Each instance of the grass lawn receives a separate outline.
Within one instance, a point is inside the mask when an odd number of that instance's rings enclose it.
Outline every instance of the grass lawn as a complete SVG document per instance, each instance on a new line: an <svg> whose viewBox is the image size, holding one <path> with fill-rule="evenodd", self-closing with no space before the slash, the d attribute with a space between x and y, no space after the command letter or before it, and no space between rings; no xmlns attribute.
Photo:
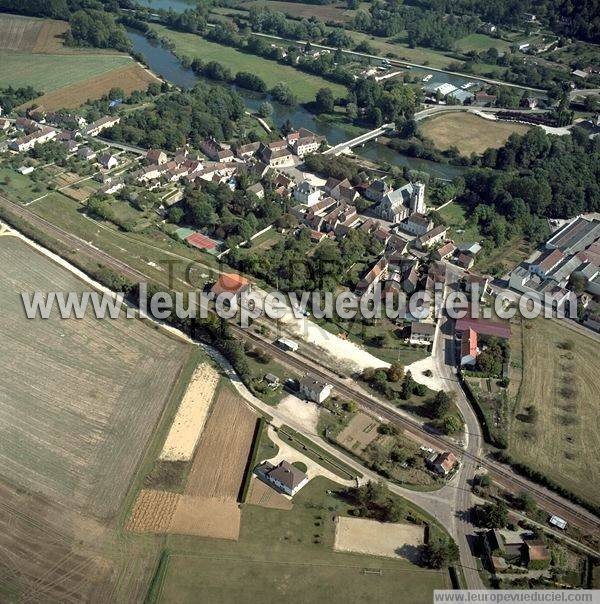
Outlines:
<svg viewBox="0 0 600 604"><path fill-rule="evenodd" d="M216 267L216 260L209 255L197 252L186 245L175 241L159 230L155 230L142 234L124 233L119 231L109 223L99 222L88 218L82 214L80 204L57 192L53 192L43 199L29 206L30 209L46 219L106 251L115 257L123 260L133 267L137 268L159 283L168 285L167 260L178 260L173 266L174 286L182 287L188 260ZM193 286L201 286L202 279L201 274L208 273L208 269L202 265L192 268L191 275ZM167 254L177 254L177 257Z"/></svg>
<svg viewBox="0 0 600 604"><path fill-rule="evenodd" d="M359 554L341 553L332 551L335 529L334 516L348 514L348 506L340 498L326 492L338 490L338 485L322 478L316 478L294 497L294 509L290 511L271 509L248 505L243 508L240 538L237 543L220 540L195 539L173 536L168 538L167 545L172 552L162 588L160 602L193 601L201 592L203 600L218 603L241 601L272 602L284 598L290 602L334 602L363 601L396 602L401 592L405 601L417 604L431 601L432 590L449 585L448 573L423 569L403 560L395 560ZM375 574L365 574L366 569L380 571Z"/></svg>
<svg viewBox="0 0 600 604"><path fill-rule="evenodd" d="M483 34L477 33L473 33L456 41L456 49L462 52L467 52L473 50L480 52L493 47L497 48L499 52L503 52L510 50L511 44L504 40Z"/></svg>
<svg viewBox="0 0 600 604"><path fill-rule="evenodd" d="M153 29L160 35L174 41L176 52L193 58L198 57L206 62L214 60L231 69L233 74L239 71L245 71L253 73L263 79L269 88L280 82L287 83L299 102L306 102L313 101L318 90L323 87L329 87L336 97L342 97L348 94L345 87L316 76L305 73L290 66L285 65L250 54L245 53L233 48L208 41L201 37L194 34L177 32L160 25L151 25Z"/></svg>
<svg viewBox="0 0 600 604"><path fill-rule="evenodd" d="M526 323L523 333L524 362L522 383L509 445L509 452L513 458L542 472L566 488L595 504L600 504L600 462L595 454L600 447L600 416L597 411L600 400L600 363L597 343L592 339L571 330L556 321L539 319ZM525 421L530 404L538 409L538 419L533 424ZM572 350L563 345L572 341Z"/></svg>
<svg viewBox="0 0 600 604"><path fill-rule="evenodd" d="M0 192L10 197L11 199L25 203L37 198L49 192L49 190L44 183L48 179L43 179L38 182L33 181L30 176L23 175L9 167L0 166Z"/></svg>
<svg viewBox="0 0 600 604"><path fill-rule="evenodd" d="M456 112L446 115L436 116L422 122L419 127L424 136L432 140L437 148L444 151L455 146L463 156L469 156L473 153L479 154L490 148L498 148L505 144L512 133L523 135L531 128L527 125L509 122L495 121L485 119L472 114Z"/></svg>
<svg viewBox="0 0 600 604"><path fill-rule="evenodd" d="M132 64L131 58L126 55L51 55L5 52L0 52L0 80L3 86L11 85L17 87L31 85L37 90L45 92L54 90L92 78L114 69Z"/></svg>

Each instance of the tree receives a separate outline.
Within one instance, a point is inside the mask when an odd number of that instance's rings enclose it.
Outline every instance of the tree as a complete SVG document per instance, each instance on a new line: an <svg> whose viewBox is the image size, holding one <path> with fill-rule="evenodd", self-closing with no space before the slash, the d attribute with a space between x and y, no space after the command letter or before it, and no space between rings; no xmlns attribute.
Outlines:
<svg viewBox="0 0 600 604"><path fill-rule="evenodd" d="M434 398L429 401L428 406L428 411L433 418L442 419L449 411L454 397L454 393L450 394L444 391L438 391Z"/></svg>
<svg viewBox="0 0 600 604"><path fill-rule="evenodd" d="M275 100L285 105L294 105L296 102L296 98L291 90L287 84L283 82L278 82L270 91L270 93Z"/></svg>
<svg viewBox="0 0 600 604"><path fill-rule="evenodd" d="M267 101L263 101L260 105L258 109L259 116L263 118L266 118L270 117L273 112L273 108L272 104Z"/></svg>
<svg viewBox="0 0 600 604"><path fill-rule="evenodd" d="M445 434L449 435L458 432L462 429L463 425L462 421L458 415L447 415L442 421L441 427Z"/></svg>
<svg viewBox="0 0 600 604"><path fill-rule="evenodd" d="M179 224L180 223L184 216L184 212L181 208L174 206L169 211L169 221L175 224Z"/></svg>
<svg viewBox="0 0 600 604"><path fill-rule="evenodd" d="M343 403L342 406L343 410L349 413L353 414L357 412L358 408L357 404L353 401L351 400Z"/></svg>
<svg viewBox="0 0 600 604"><path fill-rule="evenodd" d="M348 119L353 120L352 121L356 119L358 115L358 109L356 104L354 103L348 103L346 106L346 114L348 118Z"/></svg>
<svg viewBox="0 0 600 604"><path fill-rule="evenodd" d="M316 94L316 107L319 113L330 113L334 111L334 97L332 92L330 88L325 87L318 90Z"/></svg>
<svg viewBox="0 0 600 604"><path fill-rule="evenodd" d="M490 375L499 375L502 367L501 357L500 359L493 349L488 349L481 352L477 357L477 367L483 372Z"/></svg>
<svg viewBox="0 0 600 604"><path fill-rule="evenodd" d="M530 494L526 492L521 492L517 499L517 505L525 512L530 515L536 512L538 508L536 502Z"/></svg>
<svg viewBox="0 0 600 604"><path fill-rule="evenodd" d="M438 569L449 566L458 560L459 556L459 548L452 538L445 537L431 540L425 547L424 554L424 562L429 568Z"/></svg>
<svg viewBox="0 0 600 604"><path fill-rule="evenodd" d="M507 525L508 519L508 509L506 505L502 500L495 503L489 503L475 507L475 516L477 524L480 526L488 528L503 528Z"/></svg>
<svg viewBox="0 0 600 604"><path fill-rule="evenodd" d="M388 381L396 383L403 379L404 375L404 365L398 362L394 362L387 370L387 377Z"/></svg>

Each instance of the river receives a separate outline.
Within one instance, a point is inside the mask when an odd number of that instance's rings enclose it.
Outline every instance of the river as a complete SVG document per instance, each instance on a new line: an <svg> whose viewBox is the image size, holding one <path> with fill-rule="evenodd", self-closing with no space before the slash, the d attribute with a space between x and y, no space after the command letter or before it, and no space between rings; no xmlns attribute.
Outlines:
<svg viewBox="0 0 600 604"><path fill-rule="evenodd" d="M150 69L168 81L183 88L189 88L202 78L198 76L190 69L185 69L171 51L149 40L141 33L134 31L128 31L128 35L133 45L133 50L142 55ZM385 163L430 173L434 178L451 179L465 172L465 168L409 157L397 152L378 142L371 141L363 147L353 149L357 154L379 164ZM356 133L351 132L342 125L328 123L299 105L291 107L269 99L273 107L272 121L279 126L288 119L296 129L303 127L326 137L330 144L335 145L354 137ZM243 89L235 88L242 97L247 107L252 110L257 110L259 106L267 97ZM164 8L174 7L174 0L147 0L147 5L158 6L162 2ZM182 0L178 0L180 4L187 4Z"/></svg>

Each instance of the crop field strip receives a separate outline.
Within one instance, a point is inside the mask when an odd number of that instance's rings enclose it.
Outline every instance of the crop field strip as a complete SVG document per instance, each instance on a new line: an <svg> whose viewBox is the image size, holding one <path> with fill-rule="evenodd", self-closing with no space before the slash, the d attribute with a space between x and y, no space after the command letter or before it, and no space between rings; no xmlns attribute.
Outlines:
<svg viewBox="0 0 600 604"><path fill-rule="evenodd" d="M127 54L110 50L70 47L64 45L62 36L69 28L67 22L4 14L0 14L0 79L2 85L31 86L45 94L33 102L47 110L76 107L91 99L98 99L112 88L122 88L126 93L146 89L149 83L160 81L151 72L132 60Z"/></svg>

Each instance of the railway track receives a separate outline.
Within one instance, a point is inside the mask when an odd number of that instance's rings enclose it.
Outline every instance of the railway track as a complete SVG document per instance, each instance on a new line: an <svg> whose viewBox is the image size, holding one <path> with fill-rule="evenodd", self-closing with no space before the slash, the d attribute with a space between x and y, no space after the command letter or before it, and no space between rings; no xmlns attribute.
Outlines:
<svg viewBox="0 0 600 604"><path fill-rule="evenodd" d="M248 331L232 325L232 329L238 336L258 342L274 356L287 365L304 372L308 371L332 383L339 393L350 398L370 414L397 424L421 441L439 449L449 450L476 466L484 467L494 480L514 492L526 491L533 496L551 512L561 516L593 534L600 532L600 521L590 512L581 512L573 508L571 504L561 501L533 483L505 469L498 463L469 453L442 436L432 434L419 424L408 419L390 409L379 401L344 384L333 372L318 368L292 353L283 351L279 347Z"/></svg>
<svg viewBox="0 0 600 604"><path fill-rule="evenodd" d="M413 436L429 445L451 451L471 463L486 469L494 480L514 492L527 491L550 512L561 516L568 521L593 534L600 533L600 520L590 512L581 511L558 495L553 495L534 483L507 470L501 464L471 454L442 436L432 434L419 424L408 419L390 409L380 401L356 390L346 384L334 373L307 361L295 354L283 351L279 347L251 332L231 323L231 329L237 336L258 343L285 364L302 372L311 372L333 384L339 393L355 401L360 407L371 415L396 423ZM81 253L134 280L147 281L151 280L147 275L80 238L57 226L26 208L0 195L0 204L9 209L12 213L29 222L32 226L42 229L65 245Z"/></svg>

